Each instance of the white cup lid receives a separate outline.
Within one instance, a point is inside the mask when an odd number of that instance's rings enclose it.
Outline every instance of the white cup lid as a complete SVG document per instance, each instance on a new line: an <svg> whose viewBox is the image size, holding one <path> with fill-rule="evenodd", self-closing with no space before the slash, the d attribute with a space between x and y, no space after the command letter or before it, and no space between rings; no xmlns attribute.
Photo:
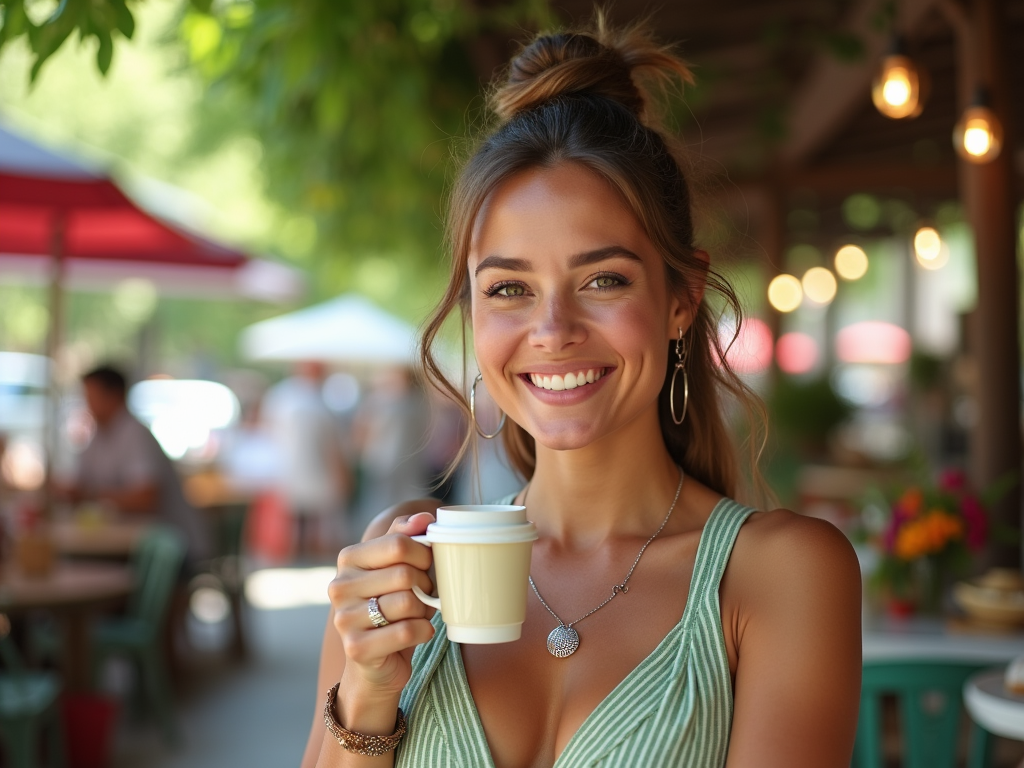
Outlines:
<svg viewBox="0 0 1024 768"><path fill-rule="evenodd" d="M526 506L510 505L460 505L438 508L436 512L437 522L430 524L425 532L429 542L445 543L518 543L535 541L538 537L535 525L526 518Z"/></svg>

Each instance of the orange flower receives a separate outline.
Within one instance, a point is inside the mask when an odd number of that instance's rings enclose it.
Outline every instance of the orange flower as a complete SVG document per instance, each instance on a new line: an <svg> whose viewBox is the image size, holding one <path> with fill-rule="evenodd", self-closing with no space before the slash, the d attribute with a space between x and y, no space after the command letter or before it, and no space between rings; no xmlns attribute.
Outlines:
<svg viewBox="0 0 1024 768"><path fill-rule="evenodd" d="M916 516L919 512L923 503L923 494L919 488L908 488L897 502L907 513L911 517Z"/></svg>
<svg viewBox="0 0 1024 768"><path fill-rule="evenodd" d="M940 509L933 509L903 526L898 532L894 547L895 554L902 559L911 560L926 555L942 551L951 540L962 538L964 534L963 520Z"/></svg>

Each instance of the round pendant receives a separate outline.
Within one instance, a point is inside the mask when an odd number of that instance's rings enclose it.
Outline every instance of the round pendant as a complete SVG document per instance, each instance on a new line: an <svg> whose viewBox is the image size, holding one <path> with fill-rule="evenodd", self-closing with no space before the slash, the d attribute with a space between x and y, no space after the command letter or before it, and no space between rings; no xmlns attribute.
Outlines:
<svg viewBox="0 0 1024 768"><path fill-rule="evenodd" d="M579 646L579 637L577 632L571 627L560 625L554 628L550 633L547 640L547 650L554 656L558 658L564 658L569 656L575 652Z"/></svg>

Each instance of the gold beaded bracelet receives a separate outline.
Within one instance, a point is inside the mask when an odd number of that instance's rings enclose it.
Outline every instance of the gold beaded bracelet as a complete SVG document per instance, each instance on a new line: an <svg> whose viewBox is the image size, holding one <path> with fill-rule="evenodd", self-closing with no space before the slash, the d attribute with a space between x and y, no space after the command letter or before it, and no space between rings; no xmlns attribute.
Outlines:
<svg viewBox="0 0 1024 768"><path fill-rule="evenodd" d="M402 708L398 708L396 729L393 734L386 736L367 735L347 730L339 723L335 714L335 704L340 682L329 690L324 710L324 719L327 728L345 750L364 756L382 756L394 750L398 745L406 731L407 724Z"/></svg>

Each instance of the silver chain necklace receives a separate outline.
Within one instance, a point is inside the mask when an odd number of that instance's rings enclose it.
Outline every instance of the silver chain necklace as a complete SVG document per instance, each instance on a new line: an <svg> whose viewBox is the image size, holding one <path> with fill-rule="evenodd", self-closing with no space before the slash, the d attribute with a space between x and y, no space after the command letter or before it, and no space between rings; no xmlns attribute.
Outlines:
<svg viewBox="0 0 1024 768"><path fill-rule="evenodd" d="M628 592L628 583L646 549L664 529L674 510L680 494L685 474L680 469L680 479L671 505L661 525L642 547L622 582L613 586L610 595L600 604L573 622L566 623L557 615L540 594L531 576L529 576L529 583L539 601L559 624L549 634L547 640L547 651L557 658L565 658L571 655L578 649L580 641L578 633L573 627L605 606L619 594Z"/></svg>

